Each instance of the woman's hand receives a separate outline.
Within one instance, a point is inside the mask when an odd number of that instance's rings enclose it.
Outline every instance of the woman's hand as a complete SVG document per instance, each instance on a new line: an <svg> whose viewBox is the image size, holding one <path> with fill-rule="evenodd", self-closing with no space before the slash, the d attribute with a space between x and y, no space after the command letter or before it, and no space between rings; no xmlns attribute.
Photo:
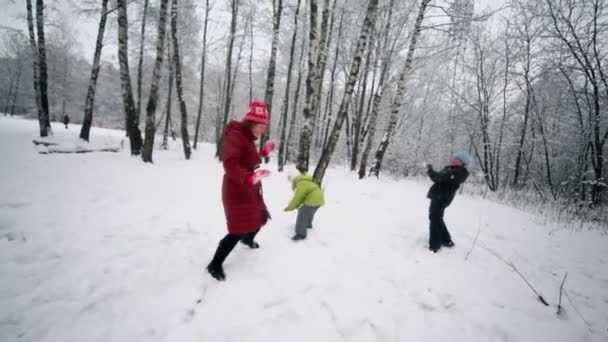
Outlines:
<svg viewBox="0 0 608 342"><path fill-rule="evenodd" d="M276 148L276 142L273 140L268 140L264 145L260 153L261 158L265 158L269 156L273 153Z"/></svg>
<svg viewBox="0 0 608 342"><path fill-rule="evenodd" d="M262 179L267 177L270 176L271 172L270 170L264 169L260 169L256 171L255 170L254 174L247 178L247 183L253 185L259 183Z"/></svg>

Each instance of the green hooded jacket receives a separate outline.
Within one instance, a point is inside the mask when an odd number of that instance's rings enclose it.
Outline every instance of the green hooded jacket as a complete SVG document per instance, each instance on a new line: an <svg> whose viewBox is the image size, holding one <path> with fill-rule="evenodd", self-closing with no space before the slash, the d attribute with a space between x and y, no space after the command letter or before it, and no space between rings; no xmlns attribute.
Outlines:
<svg viewBox="0 0 608 342"><path fill-rule="evenodd" d="M310 175L301 175L296 177L292 181L292 187L295 192L293 197L286 209L288 211L294 210L298 208L302 205L313 207L320 207L324 205L325 201L323 192L319 186Z"/></svg>

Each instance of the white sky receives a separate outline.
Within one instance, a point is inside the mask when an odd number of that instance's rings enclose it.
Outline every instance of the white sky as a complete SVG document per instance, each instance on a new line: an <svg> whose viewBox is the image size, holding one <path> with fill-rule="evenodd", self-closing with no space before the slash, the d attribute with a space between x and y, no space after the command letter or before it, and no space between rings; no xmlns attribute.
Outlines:
<svg viewBox="0 0 608 342"><path fill-rule="evenodd" d="M71 21L74 28L74 33L80 45L80 49L84 58L91 61L94 53L96 36L99 17L96 15L86 18L78 14L73 6L70 5L68 0L46 0L47 3L52 5L57 8L57 13L54 14ZM0 0L0 26L10 27L21 30L27 34L26 11L25 0ZM489 9L495 9L504 4L506 0L475 0L475 11L479 12ZM111 44L115 41L115 37L108 35L108 31L106 31L106 48L104 48L103 59L105 60L116 61L116 48ZM216 13L212 18L216 20L223 15ZM0 29L0 35L6 34L5 30ZM111 24L110 22L115 17L110 17L107 24ZM201 37L203 24L201 20ZM79 2L79 0L71 0L74 2Z"/></svg>

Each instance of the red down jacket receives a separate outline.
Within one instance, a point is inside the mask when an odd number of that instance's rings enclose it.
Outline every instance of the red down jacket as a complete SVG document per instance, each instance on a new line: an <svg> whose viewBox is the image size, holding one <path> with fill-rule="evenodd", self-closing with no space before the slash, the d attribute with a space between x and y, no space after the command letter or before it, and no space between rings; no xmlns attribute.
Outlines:
<svg viewBox="0 0 608 342"><path fill-rule="evenodd" d="M266 223L269 217L268 211L263 199L261 183L250 185L247 180L262 162L255 145L255 137L241 122L231 121L227 126L224 133L224 140L222 153L223 165L225 172L222 187L222 198L229 234L243 234L255 231Z"/></svg>

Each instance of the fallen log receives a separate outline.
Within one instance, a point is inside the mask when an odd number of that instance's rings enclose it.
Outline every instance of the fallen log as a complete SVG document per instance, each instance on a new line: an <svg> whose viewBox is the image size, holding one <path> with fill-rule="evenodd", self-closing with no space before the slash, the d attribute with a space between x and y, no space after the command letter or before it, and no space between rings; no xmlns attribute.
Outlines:
<svg viewBox="0 0 608 342"><path fill-rule="evenodd" d="M51 146L55 146L59 145L58 143L46 141L38 140L35 139L32 141L36 146L40 145L47 146L45 147Z"/></svg>
<svg viewBox="0 0 608 342"><path fill-rule="evenodd" d="M45 151L39 151L39 154L52 154L57 153L61 154L80 153L104 152L110 152L117 153L121 151L121 148L117 147L118 148L98 148L76 149L49 149Z"/></svg>

